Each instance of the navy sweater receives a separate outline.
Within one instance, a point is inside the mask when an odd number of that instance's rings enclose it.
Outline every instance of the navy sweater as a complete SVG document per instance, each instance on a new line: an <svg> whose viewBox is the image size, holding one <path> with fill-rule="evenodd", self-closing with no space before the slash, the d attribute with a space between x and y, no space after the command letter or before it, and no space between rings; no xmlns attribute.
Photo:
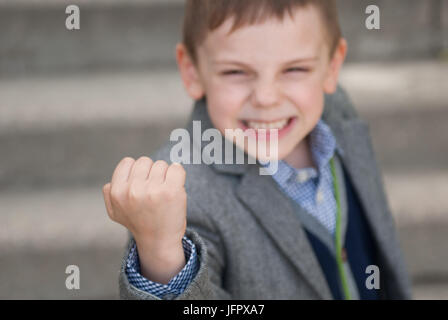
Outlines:
<svg viewBox="0 0 448 320"><path fill-rule="evenodd" d="M345 249L347 254L347 258L356 284L359 292L359 298L368 300L379 299L379 294L378 290L372 289L367 289L365 282L368 276L365 272L368 265L378 265L377 250L373 238L372 233L366 220L363 208L355 191L349 176L343 167L347 199L348 221L345 242ZM306 233L316 256L321 266L330 289L333 295L334 299L344 299L337 264L335 259L325 244L305 228Z"/></svg>

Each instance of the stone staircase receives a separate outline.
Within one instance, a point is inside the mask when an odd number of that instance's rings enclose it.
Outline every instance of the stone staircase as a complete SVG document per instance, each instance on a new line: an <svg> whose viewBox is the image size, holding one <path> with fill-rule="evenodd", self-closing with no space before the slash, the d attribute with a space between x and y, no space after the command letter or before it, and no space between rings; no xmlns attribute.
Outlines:
<svg viewBox="0 0 448 320"><path fill-rule="evenodd" d="M171 130L184 125L192 106L179 78L174 59L174 47L179 37L183 0L168 1L118 0L77 1L81 9L81 31L70 32L65 29L65 7L69 2L52 0L38 1L0 0L0 234L0 299L105 299L118 297L118 271L126 239L126 230L108 219L103 203L101 186L109 181L116 164L125 156L148 155L167 139ZM448 184L448 147L446 143L448 112L448 63L434 58L440 50L436 32L428 38L424 32L434 27L425 17L439 1L406 1L409 15L420 23L415 27L411 23L393 24L395 18L403 15L404 1L376 1L383 10L384 31L374 34L358 28L366 1L347 0L341 8L343 27L351 45L351 52L340 81L349 92L362 117L369 122L378 159L383 169L387 191L396 220L401 241L413 280L415 298L448 298L448 245L446 239L448 228ZM81 272L81 290L68 291L65 287L65 266L77 264ZM375 37L377 46L366 47ZM412 34L417 28L422 37ZM411 28L403 35L405 26Z"/></svg>
<svg viewBox="0 0 448 320"><path fill-rule="evenodd" d="M158 68L175 67L174 56L174 45L180 40L184 1L180 0L81 0L76 2L80 9L80 30L68 31L65 26L66 15L65 8L75 2L68 0L0 0L0 76L34 73L56 73L91 72L103 70L140 70L144 68ZM448 2L441 0L399 0L395 1L377 0L345 0L338 3L343 34L349 41L350 48L348 58L349 62L422 59L437 57L448 47ZM380 8L381 30L367 30L365 23L366 18L365 9L369 4L376 4Z"/></svg>

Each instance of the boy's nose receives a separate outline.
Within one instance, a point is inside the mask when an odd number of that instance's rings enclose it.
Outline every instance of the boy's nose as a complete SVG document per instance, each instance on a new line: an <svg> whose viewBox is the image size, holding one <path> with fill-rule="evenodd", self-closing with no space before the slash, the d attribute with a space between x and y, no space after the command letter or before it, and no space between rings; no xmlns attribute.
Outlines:
<svg viewBox="0 0 448 320"><path fill-rule="evenodd" d="M275 82L271 81L261 81L257 83L257 84L253 92L254 106L265 108L268 108L278 106L280 102L280 91Z"/></svg>

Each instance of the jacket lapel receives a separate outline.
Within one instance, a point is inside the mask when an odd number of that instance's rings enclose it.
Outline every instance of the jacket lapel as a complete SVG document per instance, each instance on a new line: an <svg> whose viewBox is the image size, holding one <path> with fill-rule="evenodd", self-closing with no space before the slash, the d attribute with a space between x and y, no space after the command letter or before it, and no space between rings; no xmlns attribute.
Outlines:
<svg viewBox="0 0 448 320"><path fill-rule="evenodd" d="M296 213L288 198L278 189L275 182L271 176L259 175L258 166L252 164L242 178L241 182L236 190L236 195L249 209L279 248L284 254L301 273L303 277L322 299L333 299L325 279L325 277L313 252L302 226Z"/></svg>

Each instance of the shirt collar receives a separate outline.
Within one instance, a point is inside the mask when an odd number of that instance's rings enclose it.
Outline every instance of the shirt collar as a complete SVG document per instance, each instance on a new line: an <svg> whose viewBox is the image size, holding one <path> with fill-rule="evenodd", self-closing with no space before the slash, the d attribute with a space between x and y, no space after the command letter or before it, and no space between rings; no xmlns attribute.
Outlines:
<svg viewBox="0 0 448 320"><path fill-rule="evenodd" d="M311 151L313 158L319 170L320 171L330 160L333 156L335 152L336 148L336 141L334 136L329 126L321 119L317 124L313 130L309 133Z"/></svg>
<svg viewBox="0 0 448 320"><path fill-rule="evenodd" d="M325 167L333 156L336 150L342 152L342 151L338 145L330 127L326 124L324 120L320 119L316 126L314 128L309 134L309 139L312 157L316 164L319 172L322 172L323 168ZM317 174L313 168L307 168L297 169L292 167L281 159L278 163L278 169L273 175L278 182L283 184L293 177L295 177L299 171L306 171L311 176L316 176ZM269 163L261 165L267 169L271 166L267 167Z"/></svg>

